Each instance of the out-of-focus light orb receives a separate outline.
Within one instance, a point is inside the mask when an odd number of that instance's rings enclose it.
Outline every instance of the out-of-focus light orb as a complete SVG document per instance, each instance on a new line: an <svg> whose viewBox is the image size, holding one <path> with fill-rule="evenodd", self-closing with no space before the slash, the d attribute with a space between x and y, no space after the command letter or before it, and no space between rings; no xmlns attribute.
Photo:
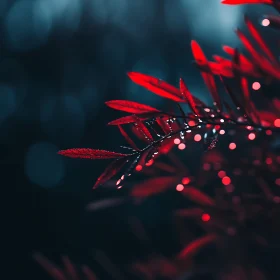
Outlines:
<svg viewBox="0 0 280 280"><path fill-rule="evenodd" d="M234 143L230 143L229 145L229 149L232 150L236 149L236 144Z"/></svg>
<svg viewBox="0 0 280 280"><path fill-rule="evenodd" d="M224 135L225 133L225 129L224 131L223 129L219 131L220 136L221 135Z"/></svg>
<svg viewBox="0 0 280 280"><path fill-rule="evenodd" d="M258 90L261 88L261 84L258 82L254 82L252 85L252 89L257 91Z"/></svg>
<svg viewBox="0 0 280 280"><path fill-rule="evenodd" d="M221 178L225 177L226 176L226 172L222 170L221 169L218 173L218 177Z"/></svg>
<svg viewBox="0 0 280 280"><path fill-rule="evenodd" d="M250 133L248 136L249 141L250 140L254 140L256 137L255 133Z"/></svg>
<svg viewBox="0 0 280 280"><path fill-rule="evenodd" d="M174 144L178 145L179 143L180 145L181 140L179 138L175 138L174 140Z"/></svg>
<svg viewBox="0 0 280 280"><path fill-rule="evenodd" d="M28 150L25 159L25 172L30 181L42 187L47 188L51 188L59 185L65 174L65 168L64 164L63 157L57 154L59 149L54 145L50 143L42 142L32 145Z"/></svg>
<svg viewBox="0 0 280 280"><path fill-rule="evenodd" d="M4 85L0 85L0 124L11 116L12 116L16 109L17 105L16 99L16 95L13 89L13 88Z"/></svg>
<svg viewBox="0 0 280 280"><path fill-rule="evenodd" d="M275 127L280 127L280 119L275 119L274 124Z"/></svg>
<svg viewBox="0 0 280 280"><path fill-rule="evenodd" d="M179 151L180 150L184 150L186 147L187 146L183 143L180 143L178 146Z"/></svg>
<svg viewBox="0 0 280 280"><path fill-rule="evenodd" d="M267 159L266 157L266 164L268 165L272 164L273 160L272 162L272 158L268 157Z"/></svg>
<svg viewBox="0 0 280 280"><path fill-rule="evenodd" d="M208 163L204 163L203 166L203 170L208 171L211 169L211 165Z"/></svg>
<svg viewBox="0 0 280 280"><path fill-rule="evenodd" d="M200 134L196 134L194 137L194 141L199 142L202 138Z"/></svg>
<svg viewBox="0 0 280 280"><path fill-rule="evenodd" d="M191 181L189 177L184 177L182 180L182 184L186 185L190 183L190 181Z"/></svg>
<svg viewBox="0 0 280 280"><path fill-rule="evenodd" d="M135 169L135 170L139 172L140 171L143 169L142 165L137 165Z"/></svg>
<svg viewBox="0 0 280 280"><path fill-rule="evenodd" d="M180 192L184 190L184 186L182 184L178 184L176 187L176 189L179 193Z"/></svg>
<svg viewBox="0 0 280 280"><path fill-rule="evenodd" d="M231 184L227 185L226 186L226 190L228 193L232 193L234 190L234 186Z"/></svg>
<svg viewBox="0 0 280 280"><path fill-rule="evenodd" d="M189 122L188 120L188 125L191 126L191 127L196 125L196 122L192 120L190 120Z"/></svg>
<svg viewBox="0 0 280 280"><path fill-rule="evenodd" d="M280 178L278 178L275 180L275 184L279 186L280 186Z"/></svg>
<svg viewBox="0 0 280 280"><path fill-rule="evenodd" d="M266 135L268 135L268 136L272 135L272 131L270 130L266 130Z"/></svg>
<svg viewBox="0 0 280 280"><path fill-rule="evenodd" d="M261 23L262 25L262 26L266 27L270 25L270 20L268 19L263 19Z"/></svg>
<svg viewBox="0 0 280 280"><path fill-rule="evenodd" d="M227 186L228 185L231 183L231 179L227 176L226 176L222 178L222 181L223 185Z"/></svg>
<svg viewBox="0 0 280 280"><path fill-rule="evenodd" d="M207 222L210 221L211 217L209 214L205 213L203 214L202 214L201 218L203 222Z"/></svg>
<svg viewBox="0 0 280 280"><path fill-rule="evenodd" d="M22 0L20 1L16 1L11 8L8 13L5 20L6 36L6 41L9 47L14 50L19 51L24 51L36 48L45 43L48 39L53 24L52 19L52 15L50 10L47 1L40 0L34 1Z"/></svg>

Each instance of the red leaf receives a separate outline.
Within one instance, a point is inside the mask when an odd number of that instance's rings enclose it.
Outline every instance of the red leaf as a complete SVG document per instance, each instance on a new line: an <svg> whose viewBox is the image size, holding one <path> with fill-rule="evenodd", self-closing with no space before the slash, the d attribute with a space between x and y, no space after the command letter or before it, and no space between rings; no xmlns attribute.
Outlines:
<svg viewBox="0 0 280 280"><path fill-rule="evenodd" d="M122 117L112 121L107 124L109 125L120 125L124 124L135 123L135 115L130 115L128 116ZM144 120L154 118L161 116L165 116L163 115L165 114L159 111L155 112L149 112L145 113L137 114L137 116L139 119Z"/></svg>
<svg viewBox="0 0 280 280"><path fill-rule="evenodd" d="M249 18L245 16L245 23L246 23L249 30L251 34L257 43L258 43L262 50L268 57L272 61L277 63L277 61L271 50L269 48L266 43L261 36L254 25L253 24L249 19Z"/></svg>
<svg viewBox="0 0 280 280"><path fill-rule="evenodd" d="M180 252L179 257L180 258L184 258L191 257L196 254L200 250L207 245L213 242L217 239L217 235L215 234L209 234L202 237L196 239L189 244Z"/></svg>
<svg viewBox="0 0 280 280"><path fill-rule="evenodd" d="M183 95L186 99L191 109L194 113L194 114L199 115L200 115L199 112L196 107L196 104L192 95L184 82L182 78L180 78L180 89Z"/></svg>
<svg viewBox="0 0 280 280"><path fill-rule="evenodd" d="M152 178L140 183L135 185L131 192L132 197L133 196L140 197L146 197L160 193L165 191L170 187L174 186L175 189L175 184L177 179L176 177L172 177L166 176L164 177L158 177Z"/></svg>
<svg viewBox="0 0 280 280"><path fill-rule="evenodd" d="M164 121L169 118L162 118L164 119L160 118L157 118L156 121L158 125L159 125L165 134L169 134L170 133L170 129L166 122Z"/></svg>
<svg viewBox="0 0 280 280"><path fill-rule="evenodd" d="M144 140L147 140L147 142L152 142L153 140L153 138L150 132L144 124L139 118L135 116L135 123L136 129L140 132L141 132L144 137Z"/></svg>
<svg viewBox="0 0 280 280"><path fill-rule="evenodd" d="M121 169L127 162L127 159L125 158L119 158L121 159L114 160L104 171L99 177L93 187L93 189L95 189L99 186L103 184L117 174Z"/></svg>
<svg viewBox="0 0 280 280"><path fill-rule="evenodd" d="M160 111L156 109L147 105L146 105L132 101L122 100L113 100L105 102L106 105L111 108L122 111L135 114L139 114L151 112L158 112Z"/></svg>
<svg viewBox="0 0 280 280"><path fill-rule="evenodd" d="M214 200L210 197L196 188L192 187L189 187L184 189L183 194L187 196L189 199L201 205L204 205L211 206L215 205Z"/></svg>
<svg viewBox="0 0 280 280"><path fill-rule="evenodd" d="M213 57L218 63L213 62L209 62L210 71L215 75L221 75L225 77L232 78L234 75L232 70L232 66L231 61L222 57L215 55L213 55Z"/></svg>
<svg viewBox="0 0 280 280"><path fill-rule="evenodd" d="M122 127L119 125L118 127L122 135L126 140L131 147L132 148L137 151L139 150L135 143L133 141Z"/></svg>
<svg viewBox="0 0 280 280"><path fill-rule="evenodd" d="M119 125L133 123L135 122L135 116L133 115L129 116L127 116L119 118L108 123L108 125Z"/></svg>
<svg viewBox="0 0 280 280"><path fill-rule="evenodd" d="M249 4L262 4L273 5L274 0L224 0L220 3L230 5Z"/></svg>
<svg viewBox="0 0 280 280"><path fill-rule="evenodd" d="M181 95L180 90L175 87L160 79L147 75L135 72L129 72L128 75L132 81L141 86L142 86L152 92L162 97L170 99L177 102L185 102Z"/></svg>
<svg viewBox="0 0 280 280"><path fill-rule="evenodd" d="M238 29L237 28L236 32L239 38L243 44L249 52L254 60L254 63L261 69L269 75L270 75L277 79L280 79L280 73L279 69L276 69L268 60L257 53L254 48L250 42L242 32Z"/></svg>
<svg viewBox="0 0 280 280"><path fill-rule="evenodd" d="M205 72L201 72L202 76L207 87L211 94L213 99L217 106L219 110L222 110L222 106L220 98L218 94L216 84L215 85L214 77L210 74ZM204 65L208 67L209 68L208 60L207 59L198 43L196 41L192 40L191 43L192 52L196 62L199 65Z"/></svg>
<svg viewBox="0 0 280 280"><path fill-rule="evenodd" d="M173 138L169 138L168 140L168 138L164 141L163 141L159 147L159 154L166 154L173 148L174 144L174 136Z"/></svg>
<svg viewBox="0 0 280 280"><path fill-rule="evenodd" d="M103 150L92 149L86 148L72 148L74 149L61 150L57 153L59 154L68 157L75 158L94 159L104 159L119 158L128 156L128 154L125 154L119 153Z"/></svg>

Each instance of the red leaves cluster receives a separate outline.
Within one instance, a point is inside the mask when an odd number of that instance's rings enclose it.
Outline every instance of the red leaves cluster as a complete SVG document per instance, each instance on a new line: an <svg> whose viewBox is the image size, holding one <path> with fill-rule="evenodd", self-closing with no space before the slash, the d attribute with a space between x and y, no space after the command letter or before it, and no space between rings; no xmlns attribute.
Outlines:
<svg viewBox="0 0 280 280"><path fill-rule="evenodd" d="M260 54L256 49L249 39L238 29L235 32L251 56L251 59L246 58L245 56L240 54L236 58L237 51L228 46L224 46L223 50L233 58L228 59L215 55L214 57L215 62L208 61L202 54L202 52L198 44L194 42L192 44L192 50L198 66L203 72L210 73L214 75L219 75L231 78L237 74L242 75L259 78L269 78L280 79L280 65L276 58L273 54L252 22L245 16L245 22L252 37L261 50ZM212 88L211 93L215 95L215 88ZM211 87L211 84L207 86Z"/></svg>
<svg viewBox="0 0 280 280"><path fill-rule="evenodd" d="M219 76L235 107L239 109L239 114L251 124L262 125L270 115L256 109L250 97L250 93L246 76L261 78L280 79L280 65L260 34L250 20L245 16L245 21L251 35L261 52L258 52L252 43L239 29L235 32L251 56L250 59L241 54L237 50L225 45L223 49L231 58L227 59L217 55L213 56L214 62L208 61L197 41L191 41L191 47L196 64L200 70L204 81L213 99L214 108L206 108L206 105L192 94L181 77L178 88L160 79L144 74L133 72L128 73L129 78L135 83L160 96L177 103L182 116L183 124L176 120L172 114L164 112L150 106L133 101L123 100L112 100L105 103L110 108L131 114L112 121L108 125L116 125L132 151L131 155L102 150L80 148L58 151L61 155L74 158L97 159L117 159L103 173L96 182L95 187L104 183L119 172L127 162L133 163L129 169L133 170L139 161L148 161L153 158L155 154L168 152L172 146L171 136L186 130L186 122L192 119L197 127L198 123L210 119L210 127L214 117L223 118L237 123L238 117L229 104L223 101L219 95L215 81L215 75ZM224 0L222 4L249 4L258 3L276 5L275 1L269 0ZM229 88L222 77L236 78L240 87L239 97ZM138 146L122 125L130 124L131 131L137 138L148 145L141 150ZM187 116L178 103L188 103L191 112ZM188 194L192 200L200 194L189 188ZM210 200L204 196L203 202L211 204ZM223 104L228 112L223 112ZM152 127L150 122L152 119Z"/></svg>

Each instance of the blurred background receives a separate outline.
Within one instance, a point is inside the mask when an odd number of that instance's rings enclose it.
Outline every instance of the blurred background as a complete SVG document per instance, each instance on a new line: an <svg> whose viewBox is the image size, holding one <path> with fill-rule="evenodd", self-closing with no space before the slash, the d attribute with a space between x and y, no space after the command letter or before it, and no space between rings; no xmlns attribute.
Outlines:
<svg viewBox="0 0 280 280"><path fill-rule="evenodd" d="M0 0L0 119L1 167L3 174L2 187L4 191L5 209L4 214L8 224L3 228L7 235L6 243L8 250L5 259L11 267L9 279L49 279L46 273L30 258L33 251L42 251L55 261L60 254L67 254L75 261L91 264L94 252L107 249L118 262L114 267L119 267L135 254L143 250L126 227L127 213L140 215L143 222L151 231L155 240L153 246L159 249L164 247L167 253L175 243L171 228L166 227L168 218L164 215L169 201L152 201L145 208L137 209L124 206L115 211L86 214L83 207L90 201L112 195L115 190L92 192L93 184L108 162L80 160L70 160L56 155L57 150L75 147L86 147L106 149L113 149L124 143L116 127L106 127L107 122L123 115L106 107L104 101L114 99L129 99L160 108L166 108L166 101L133 84L125 74L129 71L136 71L152 75L176 85L182 76L194 94L207 103L210 99L199 73L192 63L190 40L195 39L201 44L209 58L213 54L222 54L221 45L240 46L233 31L237 26L243 28L243 13L248 13L254 21L260 22L261 16L271 9L261 6L222 6L219 0L18 0ZM273 41L274 31L268 30L266 37ZM115 278L105 273L100 279ZM101 275L107 269L98 264ZM125 275L118 279L127 279Z"/></svg>

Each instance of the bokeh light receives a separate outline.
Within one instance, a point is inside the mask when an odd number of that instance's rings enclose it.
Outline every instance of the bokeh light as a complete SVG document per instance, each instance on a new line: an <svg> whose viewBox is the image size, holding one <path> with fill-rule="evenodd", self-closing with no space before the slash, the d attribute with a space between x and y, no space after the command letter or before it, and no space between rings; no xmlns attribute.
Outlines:
<svg viewBox="0 0 280 280"><path fill-rule="evenodd" d="M262 26L266 27L269 26L270 22L269 19L263 19L261 23L262 25Z"/></svg>
<svg viewBox="0 0 280 280"><path fill-rule="evenodd" d="M280 119L275 119L274 124L275 127L280 127Z"/></svg>
<svg viewBox="0 0 280 280"><path fill-rule="evenodd" d="M205 213L201 215L203 216L201 218L203 222L207 222L210 221L211 217L209 214Z"/></svg>
<svg viewBox="0 0 280 280"><path fill-rule="evenodd" d="M194 141L199 142L202 138L200 134L196 134L194 137Z"/></svg>
<svg viewBox="0 0 280 280"><path fill-rule="evenodd" d="M178 184L176 187L176 189L179 193L180 192L184 190L184 186L182 184Z"/></svg>
<svg viewBox="0 0 280 280"><path fill-rule="evenodd" d="M223 185L227 186L228 185L232 182L231 181L230 177L226 176L222 178L222 181Z"/></svg>
<svg viewBox="0 0 280 280"><path fill-rule="evenodd" d="M229 145L229 149L232 150L236 149L236 144L234 143L230 143Z"/></svg>
<svg viewBox="0 0 280 280"><path fill-rule="evenodd" d="M261 84L258 82L254 82L252 85L252 89L257 91L258 90L261 88Z"/></svg>
<svg viewBox="0 0 280 280"><path fill-rule="evenodd" d="M178 146L179 151L180 150L184 150L186 147L187 146L183 143L180 143Z"/></svg>
<svg viewBox="0 0 280 280"><path fill-rule="evenodd" d="M182 180L182 184L186 185L190 183L190 178L188 177L184 177Z"/></svg>
<svg viewBox="0 0 280 280"><path fill-rule="evenodd" d="M250 140L254 140L256 137L255 133L250 133L248 136L249 141Z"/></svg>
<svg viewBox="0 0 280 280"><path fill-rule="evenodd" d="M225 177L226 176L226 172L224 170L220 170L218 173L218 177L221 178Z"/></svg>
<svg viewBox="0 0 280 280"><path fill-rule="evenodd" d="M140 171L143 169L142 165L137 165L135 169L135 170L139 172Z"/></svg>

